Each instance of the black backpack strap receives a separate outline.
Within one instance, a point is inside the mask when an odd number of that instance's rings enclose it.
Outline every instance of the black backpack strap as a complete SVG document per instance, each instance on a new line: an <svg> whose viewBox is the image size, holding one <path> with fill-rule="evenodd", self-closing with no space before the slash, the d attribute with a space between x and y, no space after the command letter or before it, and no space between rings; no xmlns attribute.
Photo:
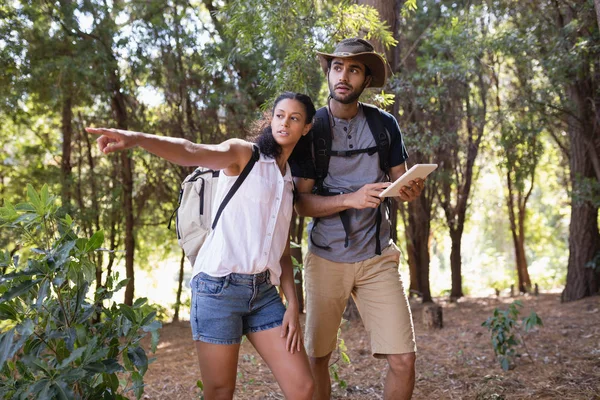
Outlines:
<svg viewBox="0 0 600 400"><path fill-rule="evenodd" d="M347 157L349 157L358 154L366 153L370 156L378 152L378 146L374 146L372 147L361 149L357 149L340 151L332 150L329 152L330 156Z"/></svg>
<svg viewBox="0 0 600 400"><path fill-rule="evenodd" d="M387 127L389 117L381 112L379 109L373 106L361 103L366 117L369 128L375 140L380 161L380 168L387 173L390 167L389 164L390 138L391 130Z"/></svg>
<svg viewBox="0 0 600 400"><path fill-rule="evenodd" d="M317 188L322 186L322 182L327 175L328 168L332 143L332 132L329 115L328 111L326 107L319 108L315 115L312 130L312 135L314 154L316 178L316 184Z"/></svg>
<svg viewBox="0 0 600 400"><path fill-rule="evenodd" d="M219 207L212 225L212 229L214 230L223 210L228 203L244 181L254 166L256 162L260 156L260 152L257 146L253 144L253 152L252 156L224 198Z"/></svg>

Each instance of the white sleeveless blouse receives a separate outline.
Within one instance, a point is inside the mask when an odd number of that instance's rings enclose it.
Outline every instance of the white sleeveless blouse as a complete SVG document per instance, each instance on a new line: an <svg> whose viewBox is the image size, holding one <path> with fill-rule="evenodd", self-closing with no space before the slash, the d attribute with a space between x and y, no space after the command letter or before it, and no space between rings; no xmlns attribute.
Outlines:
<svg viewBox="0 0 600 400"><path fill-rule="evenodd" d="M286 165L286 174L282 176L275 160L262 154L245 180L224 209L214 231L209 234L198 255L194 265L192 277L201 272L217 277L224 276L231 273L254 274L270 269L272 284L279 285L281 273L280 260L287 242L293 206L293 184L289 165ZM222 200L237 178L237 176L226 176L221 170L213 210L212 221Z"/></svg>

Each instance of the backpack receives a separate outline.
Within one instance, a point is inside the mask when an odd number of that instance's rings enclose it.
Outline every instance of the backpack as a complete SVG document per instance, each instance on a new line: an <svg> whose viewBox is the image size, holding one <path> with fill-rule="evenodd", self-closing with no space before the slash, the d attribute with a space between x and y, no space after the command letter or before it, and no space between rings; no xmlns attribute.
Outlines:
<svg viewBox="0 0 600 400"><path fill-rule="evenodd" d="M193 266L201 247L212 230L214 230L225 207L244 181L260 156L259 148L253 144L253 153L251 158L223 199L216 213L214 221L211 221L212 211L214 205L218 179L220 171L201 167L194 171L183 180L179 194L178 206L174 213L176 217L176 230L178 243Z"/></svg>
<svg viewBox="0 0 600 400"><path fill-rule="evenodd" d="M324 190L323 182L328 172L329 160L331 156L348 157L358 154L365 153L372 155L378 152L380 164L380 168L387 173L389 169L390 133L394 129L390 124L389 118L394 118L382 113L377 107L361 103L370 130L374 138L376 145L365 149L337 150L332 150L332 132L329 115L327 107L323 107L317 110L314 120L312 131L313 150L315 165L317 192Z"/></svg>
<svg viewBox="0 0 600 400"><path fill-rule="evenodd" d="M311 131L308 135L302 138L300 143L296 147L292 156L293 160L298 166L301 178L306 176L304 170L311 167L305 164L314 158L315 178L315 186L314 193L324 196L334 196L342 193L328 190L324 185L324 181L327 175L330 157L334 156L341 157L348 157L358 154L366 153L370 155L378 153L380 167L387 175L389 171L389 156L391 144L390 134L396 129L391 115L383 112L377 107L361 103L370 130L374 138L376 145L365 149L332 150L332 131L329 114L327 107L323 107L317 110ZM384 204L388 207L388 198L378 207L376 217L376 247L375 251L376 255L381 255L381 245L379 235L382 219L382 212L381 208ZM339 215L346 234L345 241L345 247L349 246L350 221L346 211L341 211ZM312 230L309 234L309 238L314 246L324 249L329 249L329 246L320 246L312 240ZM313 229L317 226L320 218L313 218Z"/></svg>

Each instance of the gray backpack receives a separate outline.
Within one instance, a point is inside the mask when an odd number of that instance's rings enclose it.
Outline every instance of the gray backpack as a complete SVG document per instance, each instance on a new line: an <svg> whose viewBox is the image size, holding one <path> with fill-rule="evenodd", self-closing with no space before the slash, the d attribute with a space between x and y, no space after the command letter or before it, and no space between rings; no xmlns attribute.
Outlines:
<svg viewBox="0 0 600 400"><path fill-rule="evenodd" d="M191 263L193 265L201 247L210 233L215 227L221 215L222 211L246 178L260 156L259 148L253 144L253 155L224 198L217 211L214 221L210 222L216 193L219 171L205 168L198 168L183 180L179 196L179 204L176 210L176 228L178 243Z"/></svg>

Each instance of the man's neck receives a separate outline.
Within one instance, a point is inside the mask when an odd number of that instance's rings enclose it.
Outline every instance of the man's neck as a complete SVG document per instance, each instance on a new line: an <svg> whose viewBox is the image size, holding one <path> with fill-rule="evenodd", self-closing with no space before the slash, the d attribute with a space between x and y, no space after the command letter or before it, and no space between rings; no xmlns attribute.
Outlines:
<svg viewBox="0 0 600 400"><path fill-rule="evenodd" d="M349 120L356 116L358 112L358 99L352 103L348 104L344 104L339 102L332 98L329 103L330 111L335 118Z"/></svg>

